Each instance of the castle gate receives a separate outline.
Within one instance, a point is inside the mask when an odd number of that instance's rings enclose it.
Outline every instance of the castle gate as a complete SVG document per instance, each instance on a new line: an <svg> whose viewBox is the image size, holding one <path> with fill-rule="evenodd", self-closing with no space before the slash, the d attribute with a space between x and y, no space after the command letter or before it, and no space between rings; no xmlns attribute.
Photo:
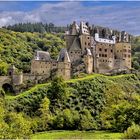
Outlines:
<svg viewBox="0 0 140 140"><path fill-rule="evenodd" d="M12 85L12 81L10 76L0 76L0 87L2 87L5 92L9 92L14 93L13 86Z"/></svg>

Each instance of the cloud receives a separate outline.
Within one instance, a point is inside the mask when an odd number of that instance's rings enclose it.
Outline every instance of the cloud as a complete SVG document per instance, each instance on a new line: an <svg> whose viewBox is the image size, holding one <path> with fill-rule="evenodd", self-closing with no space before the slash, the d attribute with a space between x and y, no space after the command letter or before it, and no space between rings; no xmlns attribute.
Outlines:
<svg viewBox="0 0 140 140"><path fill-rule="evenodd" d="M117 4L115 3L105 4L105 2L98 2L98 5L96 2L92 2L91 1L90 6L85 6L85 3L72 1L66 2L62 1L64 2L44 3L38 8L34 10L28 11L5 11L0 13L0 26L1 26L18 23L19 22L52 22L57 25L63 25L70 24L74 19L78 22L83 21L88 21L92 24L100 25L109 27L121 30L126 30L126 31L136 35L140 34L140 26L139 28L140 22L139 14L140 12L140 6L139 2L132 3L132 5L130 4L118 2Z"/></svg>

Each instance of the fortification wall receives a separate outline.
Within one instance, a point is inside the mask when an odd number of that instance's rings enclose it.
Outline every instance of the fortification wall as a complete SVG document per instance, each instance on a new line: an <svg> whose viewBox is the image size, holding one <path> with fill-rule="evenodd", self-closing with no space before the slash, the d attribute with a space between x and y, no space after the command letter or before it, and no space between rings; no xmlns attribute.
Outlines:
<svg viewBox="0 0 140 140"><path fill-rule="evenodd" d="M0 76L0 85L2 88L2 85L6 83L10 84L11 82L11 77L9 76Z"/></svg>
<svg viewBox="0 0 140 140"><path fill-rule="evenodd" d="M38 82L43 81L49 78L50 76L50 74L41 74L43 75L39 74L41 75L28 74L24 74L23 77L23 82L26 83L29 81L31 81L35 83L40 83Z"/></svg>

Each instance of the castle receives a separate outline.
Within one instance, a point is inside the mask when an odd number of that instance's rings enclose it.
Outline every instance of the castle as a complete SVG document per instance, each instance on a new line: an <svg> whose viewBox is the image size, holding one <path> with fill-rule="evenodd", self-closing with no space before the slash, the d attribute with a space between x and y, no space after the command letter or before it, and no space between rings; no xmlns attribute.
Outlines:
<svg viewBox="0 0 140 140"><path fill-rule="evenodd" d="M85 73L89 74L94 73L110 74L122 71L129 71L131 68L131 35L130 35L124 31L121 32L107 28L92 25L91 27L88 23L80 22L80 26L74 22L70 25L69 31L66 32L65 36L66 44L66 48L63 48L60 52L57 60L51 59L49 52L41 51L37 51L34 57L31 62L31 73L27 73L17 72L15 67L11 66L9 69L9 76L0 76L0 85L4 90L13 91L16 93L20 92L24 89L28 88L29 85L32 84L42 83L55 76L62 76L66 80L71 78L71 77L80 73Z"/></svg>
<svg viewBox="0 0 140 140"><path fill-rule="evenodd" d="M66 44L66 48L65 48L61 50L57 60L52 60L49 53L48 52L38 51L37 50L36 55L31 64L31 73L35 75L39 75L42 74L50 76L55 75L61 76L65 79L69 79L75 74L82 72L90 74L91 73L100 73L107 74L123 70L127 70L131 69L131 36L127 33L124 31L120 32L106 28L95 26L90 27L88 23L80 22L80 26L74 21L70 26L69 32L68 30L65 35Z"/></svg>

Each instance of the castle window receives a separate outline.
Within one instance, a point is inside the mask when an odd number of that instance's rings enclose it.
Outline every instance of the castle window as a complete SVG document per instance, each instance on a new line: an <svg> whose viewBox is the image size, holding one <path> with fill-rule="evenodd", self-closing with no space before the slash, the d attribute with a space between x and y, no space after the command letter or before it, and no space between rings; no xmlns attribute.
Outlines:
<svg viewBox="0 0 140 140"><path fill-rule="evenodd" d="M100 57L103 55L99 54L99 58Z"/></svg>
<svg viewBox="0 0 140 140"><path fill-rule="evenodd" d="M87 44L85 41L85 46Z"/></svg>
<svg viewBox="0 0 140 140"><path fill-rule="evenodd" d="M104 63L104 60L103 61Z"/></svg>
<svg viewBox="0 0 140 140"><path fill-rule="evenodd" d="M128 55L129 58L132 56Z"/></svg>
<svg viewBox="0 0 140 140"><path fill-rule="evenodd" d="M129 53L131 53L131 50L128 50Z"/></svg>
<svg viewBox="0 0 140 140"><path fill-rule="evenodd" d="M107 52L107 49L105 49L105 52Z"/></svg>
<svg viewBox="0 0 140 140"><path fill-rule="evenodd" d="M99 51L102 51L101 47L100 49L99 47Z"/></svg>
<svg viewBox="0 0 140 140"><path fill-rule="evenodd" d="M112 48L111 51L112 52L113 52Z"/></svg>
<svg viewBox="0 0 140 140"><path fill-rule="evenodd" d="M102 57L104 57L104 54L102 54Z"/></svg>
<svg viewBox="0 0 140 140"><path fill-rule="evenodd" d="M127 57L126 53L125 55L124 53L124 57Z"/></svg>
<svg viewBox="0 0 140 140"><path fill-rule="evenodd" d="M127 50L125 49L122 51L127 52Z"/></svg>
<svg viewBox="0 0 140 140"><path fill-rule="evenodd" d="M89 36L88 39L90 39Z"/></svg>
<svg viewBox="0 0 140 140"><path fill-rule="evenodd" d="M71 54L73 53L72 51Z"/></svg>
<svg viewBox="0 0 140 140"><path fill-rule="evenodd" d="M104 57L107 57L107 54L105 54Z"/></svg>
<svg viewBox="0 0 140 140"><path fill-rule="evenodd" d="M90 43L88 43L88 46L90 46Z"/></svg>

